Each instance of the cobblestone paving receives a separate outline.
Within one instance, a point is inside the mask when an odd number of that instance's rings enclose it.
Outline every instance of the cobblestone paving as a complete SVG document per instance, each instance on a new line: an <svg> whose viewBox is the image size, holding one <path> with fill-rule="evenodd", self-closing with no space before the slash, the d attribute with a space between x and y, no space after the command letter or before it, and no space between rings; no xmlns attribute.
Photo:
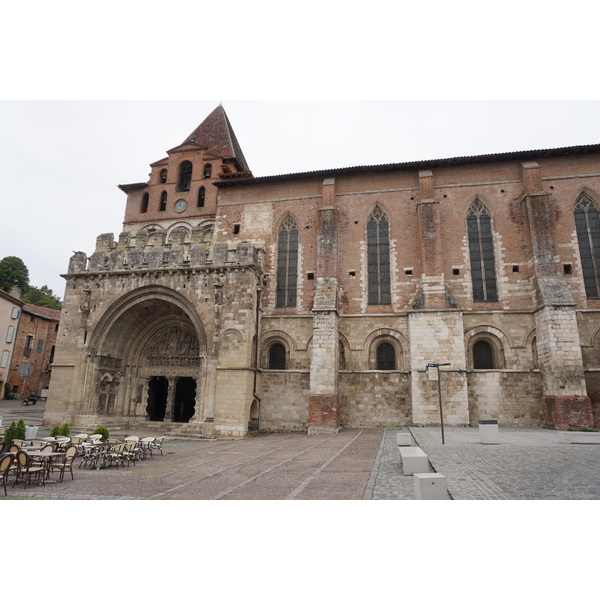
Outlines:
<svg viewBox="0 0 600 600"><path fill-rule="evenodd" d="M167 441L163 453L128 468L95 470L75 468L75 480L67 474L64 483L10 487L6 498L0 488L0 500L31 499L83 500L196 499L258 500L277 499L299 500L320 499L415 500L414 477L404 475L396 443L396 432L409 432L428 457L431 470L447 476L449 497L456 499L600 499L600 434L595 434L596 444L560 444L556 431L500 428L500 445L484 445L480 443L478 428L445 427L445 445L441 444L440 427L390 427L370 429L345 429L336 435L264 434L239 440L185 441ZM0 404L5 423L23 416L28 424L41 424L44 406L24 407L5 401Z"/></svg>
<svg viewBox="0 0 600 600"><path fill-rule="evenodd" d="M372 473L363 498L367 500L394 500L398 499L409 500L415 500L414 478L403 474L402 466L396 440L396 432L409 432L408 428L400 427L396 428L388 427L385 431ZM430 467L430 472L434 471Z"/></svg>
<svg viewBox="0 0 600 600"><path fill-rule="evenodd" d="M447 476L448 490L453 499L578 500L600 499L600 444L560 444L556 431L532 429L500 428L500 445L482 445L479 441L478 428L445 428L445 444L441 445L441 430L437 428L422 428L410 427L411 433L426 454L435 471Z"/></svg>

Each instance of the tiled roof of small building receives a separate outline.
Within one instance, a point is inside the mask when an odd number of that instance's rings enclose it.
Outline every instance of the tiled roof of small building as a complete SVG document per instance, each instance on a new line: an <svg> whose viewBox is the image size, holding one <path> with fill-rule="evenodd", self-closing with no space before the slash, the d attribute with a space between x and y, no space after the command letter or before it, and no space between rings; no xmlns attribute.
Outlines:
<svg viewBox="0 0 600 600"><path fill-rule="evenodd" d="M60 320L61 311L59 310L49 308L35 305L31 304L27 304L22 307L22 311L43 318L47 320L58 321Z"/></svg>

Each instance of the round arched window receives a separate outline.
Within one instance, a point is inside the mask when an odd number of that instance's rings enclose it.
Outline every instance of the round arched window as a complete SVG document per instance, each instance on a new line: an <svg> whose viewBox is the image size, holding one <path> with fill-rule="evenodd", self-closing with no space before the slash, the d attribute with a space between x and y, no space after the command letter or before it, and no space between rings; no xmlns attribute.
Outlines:
<svg viewBox="0 0 600 600"><path fill-rule="evenodd" d="M283 344L279 343L274 343L269 350L269 364L268 368L276 370L286 370L286 350Z"/></svg>
<svg viewBox="0 0 600 600"><path fill-rule="evenodd" d="M490 343L483 340L478 340L473 346L473 369L494 369L494 356L493 349Z"/></svg>
<svg viewBox="0 0 600 600"><path fill-rule="evenodd" d="M377 370L396 370L396 354L394 346L388 342L383 342L378 345L377 350Z"/></svg>

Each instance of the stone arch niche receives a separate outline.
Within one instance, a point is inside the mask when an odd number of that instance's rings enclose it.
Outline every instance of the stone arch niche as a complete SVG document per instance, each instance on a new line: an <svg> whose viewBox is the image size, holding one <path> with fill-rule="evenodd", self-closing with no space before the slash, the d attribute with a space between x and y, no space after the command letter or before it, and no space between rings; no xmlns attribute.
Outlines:
<svg viewBox="0 0 600 600"><path fill-rule="evenodd" d="M92 382L87 414L97 414L95 398L101 381L107 382L107 375L120 381L118 397L115 401L114 415L130 421L146 420L184 423L202 420L203 404L200 392L203 388L206 341L204 329L199 317L189 302L175 291L157 286L147 286L121 298L104 314L90 341L90 355L93 365Z"/></svg>

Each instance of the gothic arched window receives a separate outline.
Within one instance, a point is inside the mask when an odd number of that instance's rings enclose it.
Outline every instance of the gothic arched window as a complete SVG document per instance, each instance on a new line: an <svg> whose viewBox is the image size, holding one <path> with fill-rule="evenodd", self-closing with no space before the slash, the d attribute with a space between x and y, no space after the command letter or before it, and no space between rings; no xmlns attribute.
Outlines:
<svg viewBox="0 0 600 600"><path fill-rule="evenodd" d="M162 169L160 172L159 176L159 180L161 184L162 184L166 183L167 179L167 169Z"/></svg>
<svg viewBox="0 0 600 600"><path fill-rule="evenodd" d="M600 285L600 219L597 205L587 194L583 193L578 198L575 207L574 214L584 282L587 298L598 298Z"/></svg>
<svg viewBox="0 0 600 600"><path fill-rule="evenodd" d="M487 208L477 198L470 207L467 218L467 225L469 245L473 291L473 299L477 302L497 302L496 279L491 221Z"/></svg>
<svg viewBox="0 0 600 600"><path fill-rule="evenodd" d="M368 304L374 305L391 304L390 279L389 224L386 215L380 207L376 207L370 215L367 227L368 277Z"/></svg>
<svg viewBox="0 0 600 600"><path fill-rule="evenodd" d="M269 357L268 368L276 370L286 370L286 350L284 345L280 343L275 343L270 346L269 352Z"/></svg>
<svg viewBox="0 0 600 600"><path fill-rule="evenodd" d="M163 191L161 195L159 211L165 211L167 206L167 192Z"/></svg>
<svg viewBox="0 0 600 600"><path fill-rule="evenodd" d="M190 186L192 177L192 163L189 161L185 161L180 164L179 170L179 174L177 192L185 192L190 190Z"/></svg>
<svg viewBox="0 0 600 600"><path fill-rule="evenodd" d="M394 346L388 342L382 342L377 347L377 370L396 370L396 352Z"/></svg>
<svg viewBox="0 0 600 600"><path fill-rule="evenodd" d="M277 277L277 294L276 307L296 307L297 270L298 264L298 229L294 220L289 216L281 226L278 238Z"/></svg>
<svg viewBox="0 0 600 600"><path fill-rule="evenodd" d="M203 177L206 179L210 178L211 177L212 169L212 165L210 164L206 164L204 167L203 173Z"/></svg>
<svg viewBox="0 0 600 600"><path fill-rule="evenodd" d="M204 186L199 187L198 197L198 201L197 206L200 207L204 207L205 201L205 190Z"/></svg>
<svg viewBox="0 0 600 600"><path fill-rule="evenodd" d="M148 209L149 198L149 194L147 193L146 192L143 196L142 200L141 209L141 213L146 213Z"/></svg>

